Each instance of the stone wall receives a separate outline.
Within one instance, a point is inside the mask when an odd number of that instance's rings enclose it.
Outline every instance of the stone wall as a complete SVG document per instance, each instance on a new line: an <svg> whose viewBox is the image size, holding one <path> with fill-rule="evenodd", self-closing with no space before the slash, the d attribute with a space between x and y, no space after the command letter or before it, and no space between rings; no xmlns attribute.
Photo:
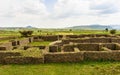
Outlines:
<svg viewBox="0 0 120 75"><path fill-rule="evenodd" d="M88 43L84 44L80 43L82 44L77 44L77 48L81 51L99 51L100 47L99 49L99 44L88 44L90 43L86 44Z"/></svg>
<svg viewBox="0 0 120 75"><path fill-rule="evenodd" d="M54 45L53 46L49 46L49 52L58 52L58 46Z"/></svg>
<svg viewBox="0 0 120 75"><path fill-rule="evenodd" d="M37 64L44 63L44 59L43 58L31 57L8 57L4 59L4 63L2 64Z"/></svg>
<svg viewBox="0 0 120 75"><path fill-rule="evenodd" d="M111 38L90 38L90 43L111 43Z"/></svg>
<svg viewBox="0 0 120 75"><path fill-rule="evenodd" d="M111 60L120 61L120 51L84 51L80 52L69 52L61 53L63 52L59 53L48 53L44 55L45 63L52 63L55 62L53 63L67 62L75 62L86 61L90 60L94 61L105 60L103 61L107 60Z"/></svg>
<svg viewBox="0 0 120 75"><path fill-rule="evenodd" d="M116 43L116 50L120 50L120 44Z"/></svg>
<svg viewBox="0 0 120 75"><path fill-rule="evenodd" d="M112 50L120 50L120 44L116 43L82 43L76 44L78 43L74 44L75 43L71 44L67 44L63 45L62 51L63 50L65 52L74 52L74 48L77 48L81 51L101 51L103 46L104 47L105 47Z"/></svg>
<svg viewBox="0 0 120 75"><path fill-rule="evenodd" d="M120 38L112 38L111 41L113 43L120 43Z"/></svg>
<svg viewBox="0 0 120 75"><path fill-rule="evenodd" d="M97 51L89 51L91 52L88 51L86 52L84 52L84 60L113 60L120 61L120 52L118 51L99 51L101 52Z"/></svg>
<svg viewBox="0 0 120 75"><path fill-rule="evenodd" d="M112 50L116 50L116 44L112 43L105 43L101 44L103 48L104 47L105 47Z"/></svg>
<svg viewBox="0 0 120 75"><path fill-rule="evenodd" d="M92 37L114 37L112 35L102 34L83 34L79 35L66 35L67 38L79 38Z"/></svg>
<svg viewBox="0 0 120 75"><path fill-rule="evenodd" d="M17 56L21 56L21 54L17 52L0 52L0 63L4 63L4 58L8 57Z"/></svg>
<svg viewBox="0 0 120 75"><path fill-rule="evenodd" d="M63 51L66 52L74 52L74 47L77 47L74 45L64 45L62 48Z"/></svg>
<svg viewBox="0 0 120 75"><path fill-rule="evenodd" d="M12 37L8 36L10 37L0 37L0 40L6 40L15 39L19 37L17 36L10 36Z"/></svg>
<svg viewBox="0 0 120 75"><path fill-rule="evenodd" d="M25 38L18 41L19 44L17 45L23 46L28 45L26 44L30 43L29 38Z"/></svg>
<svg viewBox="0 0 120 75"><path fill-rule="evenodd" d="M0 50L4 49L5 50L12 50L13 48L12 43L10 42L5 42L7 43L2 43L0 46Z"/></svg>
<svg viewBox="0 0 120 75"><path fill-rule="evenodd" d="M60 62L78 62L83 61L84 57L83 58L83 53L82 52L78 53L73 53L75 52L71 53L55 53L49 54L51 53L47 54L44 55L45 63L50 63L48 62L52 63L50 62L57 62L55 63Z"/></svg>
<svg viewBox="0 0 120 75"><path fill-rule="evenodd" d="M40 49L45 49L47 47L45 46L24 46L24 50L28 50L26 49L36 47Z"/></svg>
<svg viewBox="0 0 120 75"><path fill-rule="evenodd" d="M101 37L102 38L85 38L71 39L66 39L62 40L62 43L65 44L69 44L70 42L77 43L109 43L114 42L118 43L119 41L116 40L120 40L118 38L114 39L107 37L109 38L105 38Z"/></svg>
<svg viewBox="0 0 120 75"><path fill-rule="evenodd" d="M73 44L69 45L69 43L67 46L67 44L63 46L63 49L61 49L65 52L73 52L75 47L79 49L81 51L99 51L101 47L100 48L99 44L95 44L85 43L78 43L80 44L75 44L71 45Z"/></svg>
<svg viewBox="0 0 120 75"><path fill-rule="evenodd" d="M47 36L39 36L39 39L41 39L45 41L54 41L58 40L58 36L56 35L49 35Z"/></svg>

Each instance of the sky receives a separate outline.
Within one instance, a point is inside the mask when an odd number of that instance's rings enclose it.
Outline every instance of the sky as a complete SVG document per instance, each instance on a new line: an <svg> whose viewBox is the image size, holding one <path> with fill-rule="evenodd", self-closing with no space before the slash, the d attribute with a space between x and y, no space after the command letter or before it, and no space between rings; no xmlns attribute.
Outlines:
<svg viewBox="0 0 120 75"><path fill-rule="evenodd" d="M117 25L115 24L120 25L120 0L0 0L0 27L24 27L30 25L34 27L43 28L59 28L75 26L82 25L99 24L106 25L110 25L112 24Z"/></svg>

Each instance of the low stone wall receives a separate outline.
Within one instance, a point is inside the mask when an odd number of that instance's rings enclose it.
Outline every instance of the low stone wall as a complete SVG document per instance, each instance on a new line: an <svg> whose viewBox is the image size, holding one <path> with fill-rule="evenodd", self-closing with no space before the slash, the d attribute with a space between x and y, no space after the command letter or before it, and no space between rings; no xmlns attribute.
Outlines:
<svg viewBox="0 0 120 75"><path fill-rule="evenodd" d="M92 37L113 37L111 35L101 34L83 34L79 35L66 35L67 38L79 38Z"/></svg>
<svg viewBox="0 0 120 75"><path fill-rule="evenodd" d="M113 51L111 49L104 47L102 47L101 51Z"/></svg>
<svg viewBox="0 0 120 75"><path fill-rule="evenodd" d="M120 43L120 41L116 41L119 40L120 40L120 39L116 38L117 39L113 39L109 37L107 38L102 37L100 38L84 38L70 39L66 39L62 40L62 43L65 44L69 44L70 42L77 43L109 43L113 42L116 43Z"/></svg>
<svg viewBox="0 0 120 75"><path fill-rule="evenodd" d="M44 40L45 41L54 41L58 40L58 36L56 35L49 35L47 36L39 36L39 38Z"/></svg>
<svg viewBox="0 0 120 75"><path fill-rule="evenodd" d="M28 44L29 42L30 44L29 38L25 38L18 41L19 44L17 45L23 46Z"/></svg>
<svg viewBox="0 0 120 75"><path fill-rule="evenodd" d="M40 49L45 49L47 47L45 46L32 46L34 47L38 47Z"/></svg>
<svg viewBox="0 0 120 75"><path fill-rule="evenodd" d="M29 37L29 43L33 42L33 37Z"/></svg>
<svg viewBox="0 0 120 75"><path fill-rule="evenodd" d="M31 57L8 57L4 59L4 63L2 64L37 64L44 63L44 59L43 58Z"/></svg>
<svg viewBox="0 0 120 75"><path fill-rule="evenodd" d="M65 44L69 44L70 42L77 43L90 43L90 39L88 38L79 38L77 39L66 39L62 40L62 43Z"/></svg>
<svg viewBox="0 0 120 75"><path fill-rule="evenodd" d="M10 36L12 37L8 36L10 37L0 37L0 40L6 40L15 39L19 37L17 36Z"/></svg>
<svg viewBox="0 0 120 75"><path fill-rule="evenodd" d="M111 43L111 38L90 38L90 43Z"/></svg>
<svg viewBox="0 0 120 75"><path fill-rule="evenodd" d="M18 52L8 52L0 51L0 58L3 58L9 56L20 56L22 55Z"/></svg>
<svg viewBox="0 0 120 75"><path fill-rule="evenodd" d="M67 62L75 62L86 61L90 60L94 61L105 60L103 61L107 60L111 60L120 61L120 51L84 51L80 52L71 52L67 53L69 52L65 53L67 52L63 53L49 53L44 55L45 63L52 63L55 62L53 63Z"/></svg>
<svg viewBox="0 0 120 75"><path fill-rule="evenodd" d="M99 51L101 52L97 51L90 51L92 52L86 51L88 52L84 52L84 60L113 60L120 61L120 51Z"/></svg>
<svg viewBox="0 0 120 75"><path fill-rule="evenodd" d="M64 45L62 50L65 52L74 52L74 48L76 47L77 48L81 51L99 51L101 48L102 47L98 44L94 44L86 43L81 43L77 44L72 44L74 45L70 44L72 45L68 44Z"/></svg>
<svg viewBox="0 0 120 75"><path fill-rule="evenodd" d="M51 53L47 54L44 55L45 63L48 63L51 62L49 63L53 62L57 63L58 62L78 62L83 61L84 57L83 58L83 53L81 52L76 53L72 52L74 53L55 53L49 54Z"/></svg>
<svg viewBox="0 0 120 75"><path fill-rule="evenodd" d="M76 47L76 45L64 45L62 48L63 51L66 52L74 52L74 47Z"/></svg>
<svg viewBox="0 0 120 75"><path fill-rule="evenodd" d="M103 47L105 47L112 50L116 50L116 44L114 43L104 43L100 45Z"/></svg>
<svg viewBox="0 0 120 75"><path fill-rule="evenodd" d="M12 43L12 46L17 46L18 45L17 40L13 40L9 41Z"/></svg>
<svg viewBox="0 0 120 75"><path fill-rule="evenodd" d="M44 63L44 58L42 57L22 57L20 53L18 52L4 52L6 51L2 52L4 51L0 52L0 64L37 64Z"/></svg>
<svg viewBox="0 0 120 75"><path fill-rule="evenodd" d="M10 53L12 52L8 53L10 52L6 53L1 53L0 51L0 64L33 64L48 63L54 63L69 62L78 62L91 60L94 61L104 60L102 61L111 60L120 61L120 51L79 51L81 52L77 51L79 52L64 52L50 53L46 53L45 52L44 57L21 57L19 53Z"/></svg>
<svg viewBox="0 0 120 75"><path fill-rule="evenodd" d="M99 44L88 44L90 43L86 44L88 43L84 44L80 43L82 44L77 44L77 48L81 51L99 51L100 49Z"/></svg>
<svg viewBox="0 0 120 75"><path fill-rule="evenodd" d="M8 42L6 43L2 43L0 46L0 50L12 50L13 49L12 42Z"/></svg>
<svg viewBox="0 0 120 75"><path fill-rule="evenodd" d="M82 34L80 35L66 35L67 38L80 38L91 37L95 37L95 34Z"/></svg>
<svg viewBox="0 0 120 75"><path fill-rule="evenodd" d="M120 50L120 44L116 43L116 50Z"/></svg>
<svg viewBox="0 0 120 75"><path fill-rule="evenodd" d="M61 40L63 37L63 35L58 35L58 40Z"/></svg>
<svg viewBox="0 0 120 75"><path fill-rule="evenodd" d="M111 41L113 43L120 43L120 38L112 38Z"/></svg>
<svg viewBox="0 0 120 75"><path fill-rule="evenodd" d="M49 52L58 52L58 46L54 45L53 46L49 46Z"/></svg>
<svg viewBox="0 0 120 75"><path fill-rule="evenodd" d="M45 49L47 47L45 46L24 46L24 50L28 50L26 49L36 47L40 49Z"/></svg>
<svg viewBox="0 0 120 75"><path fill-rule="evenodd" d="M62 35L60 38L59 35L47 35L45 36L34 36L33 40L36 42L41 41L57 41L57 40L62 38Z"/></svg>
<svg viewBox="0 0 120 75"><path fill-rule="evenodd" d="M116 43L81 43L77 44L73 43L74 44L67 44L63 45L62 51L63 50L65 52L74 52L74 48L77 48L81 51L101 51L103 46L104 47L105 47L112 50L120 50L120 44Z"/></svg>
<svg viewBox="0 0 120 75"><path fill-rule="evenodd" d="M8 57L17 56L21 56L21 54L17 52L0 52L0 63L4 63L4 58Z"/></svg>

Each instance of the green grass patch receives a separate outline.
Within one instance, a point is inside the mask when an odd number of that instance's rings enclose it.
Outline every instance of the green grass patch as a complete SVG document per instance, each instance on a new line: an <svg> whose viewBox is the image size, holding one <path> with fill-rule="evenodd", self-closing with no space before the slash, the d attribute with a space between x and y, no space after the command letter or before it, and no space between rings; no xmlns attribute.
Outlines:
<svg viewBox="0 0 120 75"><path fill-rule="evenodd" d="M25 64L27 65L0 65L0 75L119 75L120 73L120 62L112 62L108 61L102 62L93 62L85 61L87 62L75 63L53 63L45 64L31 65Z"/></svg>
<svg viewBox="0 0 120 75"><path fill-rule="evenodd" d="M20 51L21 55L25 57L42 57L42 50L39 50L39 48L30 48L24 51L25 50L22 50Z"/></svg>
<svg viewBox="0 0 120 75"><path fill-rule="evenodd" d="M9 42L9 40L0 40L0 43L5 43Z"/></svg>
<svg viewBox="0 0 120 75"><path fill-rule="evenodd" d="M52 42L50 41L44 41L42 42L33 42L28 45L32 46L47 46Z"/></svg>

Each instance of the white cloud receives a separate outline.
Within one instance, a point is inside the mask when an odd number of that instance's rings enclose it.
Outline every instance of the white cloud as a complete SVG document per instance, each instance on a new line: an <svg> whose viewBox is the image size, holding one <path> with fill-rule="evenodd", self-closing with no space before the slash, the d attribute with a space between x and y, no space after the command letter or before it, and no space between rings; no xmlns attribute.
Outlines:
<svg viewBox="0 0 120 75"><path fill-rule="evenodd" d="M95 14L102 15L106 14L104 15L109 14L110 14L119 12L120 8L119 10L120 1L118 0L104 0L96 1L98 0L93 0L92 2L91 0L90 9L91 10L94 12L95 12Z"/></svg>
<svg viewBox="0 0 120 75"><path fill-rule="evenodd" d="M100 1L96 0L73 0L75 1L71 0L58 0L58 1L55 6L54 11L55 9L54 14L55 12L55 17L60 18L65 18L69 17L67 18L74 16L89 15L103 15L115 13L119 12L120 8L119 9L120 1L118 0L98 0Z"/></svg>
<svg viewBox="0 0 120 75"><path fill-rule="evenodd" d="M0 20L1 24L4 24L5 26L12 25L19 26L20 24L23 25L31 24L31 25L35 23L35 24L39 24L40 21L38 20L41 20L45 18L47 16L48 16L49 13L46 11L46 9L45 5L44 5L42 0L1 0L0 5Z"/></svg>
<svg viewBox="0 0 120 75"><path fill-rule="evenodd" d="M0 4L0 12L1 14L5 14L5 15L9 13L11 16L13 14L17 16L18 13L27 14L28 14L31 15L29 14L36 15L43 15L41 16L46 15L48 14L46 10L46 8L42 2L42 0L11 0L13 1L9 0L3 0L5 1L1 1Z"/></svg>
<svg viewBox="0 0 120 75"><path fill-rule="evenodd" d="M44 3L44 0L0 0L0 25L4 25L7 26L12 25L16 26L33 25L37 27L64 27L76 25L87 24L95 24L93 23L102 24L120 24L119 20L120 18L120 0L58 0L55 4L52 12L48 11L47 12L47 8Z"/></svg>
<svg viewBox="0 0 120 75"><path fill-rule="evenodd" d="M58 17L63 18L68 17L81 15L88 14L89 13L88 9L89 11L89 1L79 0L73 0L75 1L71 0L58 0L58 2L56 4L54 9L55 17L56 17L60 18Z"/></svg>

